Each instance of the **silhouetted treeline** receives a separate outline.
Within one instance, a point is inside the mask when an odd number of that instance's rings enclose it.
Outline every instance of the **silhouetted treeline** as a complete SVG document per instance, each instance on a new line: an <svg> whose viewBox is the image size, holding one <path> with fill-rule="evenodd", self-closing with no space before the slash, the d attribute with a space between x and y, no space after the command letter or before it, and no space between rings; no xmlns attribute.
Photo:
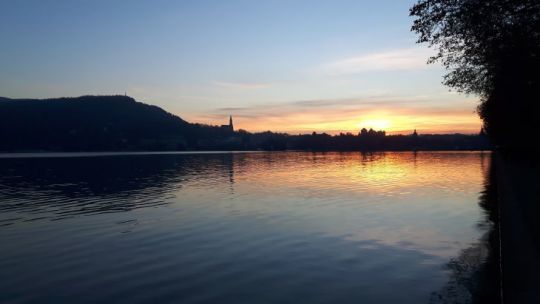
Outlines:
<svg viewBox="0 0 540 304"><path fill-rule="evenodd" d="M252 133L243 130L233 131L222 127L188 123L156 106L147 105L125 96L85 96L76 98L65 98L38 100L16 100L0 98L0 151L10 152L31 151L103 151L210 150L378 150L485 150L491 148L485 136L456 134L450 135L395 135L387 136L384 131L362 130L357 134L346 133L333 136L326 134L292 135L272 132Z"/></svg>
<svg viewBox="0 0 540 304"><path fill-rule="evenodd" d="M540 105L539 101L540 71L540 3L536 0L491 0L487 1L475 0L420 0L411 8L410 13L415 19L411 29L419 35L418 43L427 43L437 50L429 62L439 62L450 71L444 78L445 84L459 91L478 95L481 99L478 112L484 123L484 128L494 143L504 149L525 151L539 149L536 132L540 129Z"/></svg>
<svg viewBox="0 0 540 304"><path fill-rule="evenodd" d="M488 150L491 148L488 140L485 136L479 135L449 134L404 135L386 135L382 132L373 131L374 134L352 134L350 133L335 135L313 133L309 135L292 135L268 132L263 133L245 134L244 144L246 149L283 150L287 149L292 150L315 150L319 151L324 150L344 151L367 150L392 150L396 151L415 150Z"/></svg>

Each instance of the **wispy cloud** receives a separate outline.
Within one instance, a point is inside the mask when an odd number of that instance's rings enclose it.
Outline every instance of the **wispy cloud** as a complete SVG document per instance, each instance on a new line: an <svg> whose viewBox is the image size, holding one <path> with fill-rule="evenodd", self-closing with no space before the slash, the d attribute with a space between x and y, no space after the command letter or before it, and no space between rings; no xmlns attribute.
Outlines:
<svg viewBox="0 0 540 304"><path fill-rule="evenodd" d="M399 49L374 53L364 54L357 56L331 62L322 65L321 70L325 73L332 75L351 74L372 71L386 71L409 70L427 69L427 59L434 54L431 49L417 47L413 48Z"/></svg>
<svg viewBox="0 0 540 304"><path fill-rule="evenodd" d="M247 90L253 89L257 89L266 88L271 86L271 84L267 83L263 83L243 82L234 82L218 81L214 81L213 84L217 86L222 87L236 89L249 89Z"/></svg>
<svg viewBox="0 0 540 304"><path fill-rule="evenodd" d="M474 109L474 104L468 101L460 102L453 100L445 105L438 104L434 105L434 99L440 100L441 96L425 95L402 96L396 95L382 95L353 98L319 99L305 100L301 100L285 102L260 103L242 107L229 107L217 108L210 112L213 114L220 115L224 113L234 112L240 115L257 117L262 116L280 116L285 113L300 112L298 113L322 112L347 112L370 109L391 110L397 110L412 109L416 110L421 109L433 111L452 111L452 109Z"/></svg>

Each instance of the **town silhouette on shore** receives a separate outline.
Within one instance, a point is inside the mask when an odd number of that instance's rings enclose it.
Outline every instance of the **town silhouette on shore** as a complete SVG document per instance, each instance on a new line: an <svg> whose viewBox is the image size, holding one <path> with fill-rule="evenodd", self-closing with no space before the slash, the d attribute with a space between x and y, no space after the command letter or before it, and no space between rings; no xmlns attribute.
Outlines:
<svg viewBox="0 0 540 304"><path fill-rule="evenodd" d="M294 135L269 131L256 133L234 129L233 116L229 116L229 124L214 126L188 122L156 106L141 103L128 96L116 95L114 96L83 96L74 98L36 99L16 99L0 98L0 151L5 152L126 151L246 150L272 150L357 151L390 150L400 151L409 150L489 150L491 147L487 138L482 131L477 135L454 134L418 134L415 130L407 135L387 135L384 130L362 129L357 134L349 133L342 133L335 135L320 133Z"/></svg>

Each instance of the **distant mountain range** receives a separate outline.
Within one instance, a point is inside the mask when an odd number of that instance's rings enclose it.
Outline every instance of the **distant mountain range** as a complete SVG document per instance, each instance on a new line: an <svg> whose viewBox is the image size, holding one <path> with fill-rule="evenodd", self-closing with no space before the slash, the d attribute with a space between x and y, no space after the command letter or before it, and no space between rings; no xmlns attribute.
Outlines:
<svg viewBox="0 0 540 304"><path fill-rule="evenodd" d="M344 134L333 136L327 134L293 135L269 132L251 133L244 131L234 131L226 126L213 126L190 123L158 107L138 102L129 96L84 96L73 98L33 99L12 99L0 97L0 151L7 152L66 151L127 151L188 150L281 150L289 149L306 150L480 150L489 149L489 144L483 136L458 134L450 135L399 135L387 136L382 132L369 131L362 134Z"/></svg>

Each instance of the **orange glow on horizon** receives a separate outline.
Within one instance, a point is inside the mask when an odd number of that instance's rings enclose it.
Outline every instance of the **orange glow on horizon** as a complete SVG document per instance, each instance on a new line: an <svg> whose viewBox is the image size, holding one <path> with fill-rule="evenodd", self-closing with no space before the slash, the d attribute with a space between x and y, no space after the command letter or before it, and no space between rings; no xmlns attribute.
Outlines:
<svg viewBox="0 0 540 304"><path fill-rule="evenodd" d="M272 131L293 134L308 134L312 132L334 134L351 132L356 135L362 128L386 131L387 134L411 134L415 129L422 134L443 134L454 133L475 134L479 132L482 124L481 120L476 113L469 111L452 111L436 113L418 114L411 113L387 112L374 111L374 112L361 115L353 115L349 117L335 118L331 115L313 112L309 113L288 113L282 116L252 117L232 114L236 130L243 129L252 132ZM212 119L211 124L219 125L225 123L225 115L223 120ZM204 118L194 117L193 121L204 121Z"/></svg>
<svg viewBox="0 0 540 304"><path fill-rule="evenodd" d="M390 128L392 124L393 123L389 120L384 118L377 118L373 119L370 119L364 120L358 124L358 128L360 129L364 128L368 129L381 130L386 130Z"/></svg>

